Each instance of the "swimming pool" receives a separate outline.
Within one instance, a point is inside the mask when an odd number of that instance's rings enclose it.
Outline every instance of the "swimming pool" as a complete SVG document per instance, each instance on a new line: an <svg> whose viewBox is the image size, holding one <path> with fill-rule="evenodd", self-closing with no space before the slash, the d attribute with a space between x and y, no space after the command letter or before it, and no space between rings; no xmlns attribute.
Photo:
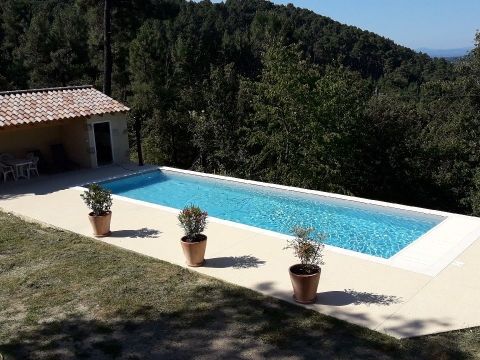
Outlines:
<svg viewBox="0 0 480 360"><path fill-rule="evenodd" d="M190 204L196 204L208 212L210 216L284 234L291 234L292 227L296 225L312 227L317 231L327 235L326 243L333 246L387 259L391 257L444 220L442 216L375 205L302 192L274 188L270 186L254 185L239 181L220 179L165 170L157 170L104 182L101 184L117 195L178 209Z"/></svg>

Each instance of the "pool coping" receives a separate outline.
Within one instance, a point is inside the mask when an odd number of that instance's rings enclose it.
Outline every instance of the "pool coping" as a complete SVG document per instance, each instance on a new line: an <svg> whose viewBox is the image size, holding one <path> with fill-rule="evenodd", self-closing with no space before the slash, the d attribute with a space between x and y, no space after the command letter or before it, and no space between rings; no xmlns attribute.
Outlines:
<svg viewBox="0 0 480 360"><path fill-rule="evenodd" d="M121 179L159 170L176 173L244 184L324 197L329 199L354 202L368 206L383 207L387 208L391 211L400 210L435 217L443 217L442 221L424 234L391 257L387 259L342 248L326 244L327 249L334 252L414 272L433 277L435 276L451 263L480 236L480 218L446 212L380 201L326 192L242 179L220 175L204 173L162 166L152 168L139 170L125 175L115 176L104 178L97 182L103 182ZM209 216L210 221L282 239L291 239L292 236L244 224ZM133 199L125 196L113 194L113 198L178 214L180 210L178 209L141 200ZM447 238L441 234L448 228L451 232L453 227L456 234L461 227L461 235ZM72 187L78 190L85 190L85 185Z"/></svg>

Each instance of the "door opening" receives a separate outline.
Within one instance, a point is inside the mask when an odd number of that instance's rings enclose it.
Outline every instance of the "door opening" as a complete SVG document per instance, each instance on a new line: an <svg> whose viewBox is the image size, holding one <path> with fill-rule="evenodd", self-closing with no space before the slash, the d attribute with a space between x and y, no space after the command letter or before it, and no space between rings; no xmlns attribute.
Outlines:
<svg viewBox="0 0 480 360"><path fill-rule="evenodd" d="M94 133L96 152L97 166L101 166L111 164L113 160L112 146L110 128L110 122L102 122L100 123L94 123Z"/></svg>

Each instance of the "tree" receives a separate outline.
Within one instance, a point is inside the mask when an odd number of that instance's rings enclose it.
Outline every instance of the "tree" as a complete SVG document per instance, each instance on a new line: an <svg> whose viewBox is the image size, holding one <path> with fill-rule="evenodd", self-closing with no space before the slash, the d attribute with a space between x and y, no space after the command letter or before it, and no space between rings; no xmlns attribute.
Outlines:
<svg viewBox="0 0 480 360"><path fill-rule="evenodd" d="M148 125L147 145L152 142L157 135L162 136L164 130L159 122L161 117L166 116L167 110L166 104L171 101L172 92L170 88L173 83L171 76L172 71L167 35L167 28L160 20L146 21L139 30L137 36L130 45L130 59L129 68L131 81L132 95L129 100L132 107L134 122L135 139L139 161L143 158L142 143L144 124ZM158 151L154 150L149 145L146 151L147 160L153 160L162 162L166 159L151 155ZM158 142L165 144L162 138Z"/></svg>
<svg viewBox="0 0 480 360"><path fill-rule="evenodd" d="M104 0L104 69L103 88L103 92L107 95L111 96L112 68L111 31L112 0Z"/></svg>
<svg viewBox="0 0 480 360"><path fill-rule="evenodd" d="M222 66L211 66L210 77L203 82L202 87L205 93L200 109L190 113L193 123L193 144L198 152L194 166L197 170L209 172L228 174L238 174L238 169L243 167L245 159L239 143L240 139L239 130L242 126L243 120L237 109L240 80L233 63Z"/></svg>
<svg viewBox="0 0 480 360"><path fill-rule="evenodd" d="M369 90L359 76L342 69L327 68L324 73L315 65L304 59L298 45L285 46L276 44L265 51L263 63L264 68L258 81L245 80L241 91L251 105L250 113L246 125L246 152L248 156L248 176L266 181L333 191L348 192L348 181L355 144L354 139L359 135L353 131L359 129L358 123L363 120L362 116Z"/></svg>
<svg viewBox="0 0 480 360"><path fill-rule="evenodd" d="M267 49L263 58L263 71L258 81L252 80L245 80L242 84L241 94L251 105L250 113L246 125L246 153L251 154L247 167L247 174L265 181L274 182L289 182L296 185L301 185L301 176L298 170L298 160L304 153L304 142L311 134L307 133L305 125L313 122L315 115L315 101L314 90L316 82L320 77L320 73L316 67L303 60L298 46L286 46L275 44Z"/></svg>
<svg viewBox="0 0 480 360"><path fill-rule="evenodd" d="M13 54L22 59L22 63L28 74L28 86L35 87L62 86L90 83L92 73L89 61L87 39L87 27L78 7L65 5L61 3L48 2L38 5L26 31L20 38L20 45Z"/></svg>

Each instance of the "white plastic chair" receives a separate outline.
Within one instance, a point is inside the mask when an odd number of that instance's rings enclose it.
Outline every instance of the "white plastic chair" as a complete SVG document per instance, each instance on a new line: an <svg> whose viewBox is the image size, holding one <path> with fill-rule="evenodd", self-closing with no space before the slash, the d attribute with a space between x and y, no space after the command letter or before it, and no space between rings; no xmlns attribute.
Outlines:
<svg viewBox="0 0 480 360"><path fill-rule="evenodd" d="M15 171L12 166L9 166L0 162L0 174L3 175L3 182L6 182L7 180L8 175L12 175L13 179L16 181L17 179Z"/></svg>
<svg viewBox="0 0 480 360"><path fill-rule="evenodd" d="M27 170L28 174L28 178L30 178L31 174L32 173L37 174L35 175L39 176L38 167L39 157L33 156L29 157L32 161L28 166Z"/></svg>
<svg viewBox="0 0 480 360"><path fill-rule="evenodd" d="M0 155L0 162L8 162L9 160L13 160L15 157L11 154L7 153L3 153L1 154Z"/></svg>

